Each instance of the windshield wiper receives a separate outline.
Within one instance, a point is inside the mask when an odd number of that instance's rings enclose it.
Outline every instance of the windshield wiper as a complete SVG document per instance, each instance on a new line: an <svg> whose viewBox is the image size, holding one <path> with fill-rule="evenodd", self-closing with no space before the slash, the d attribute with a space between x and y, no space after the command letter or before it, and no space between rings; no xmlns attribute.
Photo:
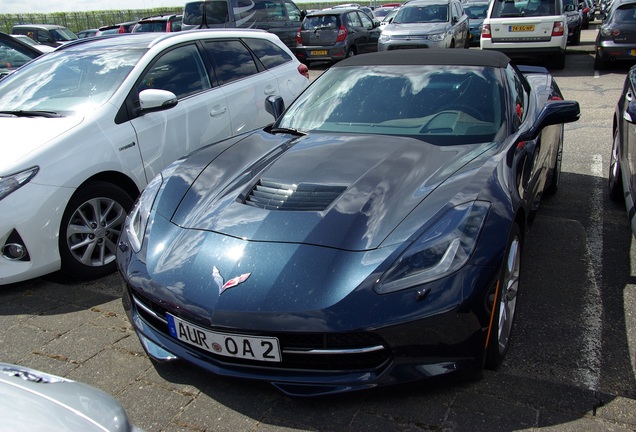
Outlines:
<svg viewBox="0 0 636 432"><path fill-rule="evenodd" d="M56 112L39 110L7 110L5 111L0 111L0 115L7 115L19 117L43 117L50 118L63 117Z"/></svg>
<svg viewBox="0 0 636 432"><path fill-rule="evenodd" d="M273 133L287 133L299 136L303 136L307 135L307 133L299 130L298 129L290 128L276 127L278 128L271 128L270 132Z"/></svg>

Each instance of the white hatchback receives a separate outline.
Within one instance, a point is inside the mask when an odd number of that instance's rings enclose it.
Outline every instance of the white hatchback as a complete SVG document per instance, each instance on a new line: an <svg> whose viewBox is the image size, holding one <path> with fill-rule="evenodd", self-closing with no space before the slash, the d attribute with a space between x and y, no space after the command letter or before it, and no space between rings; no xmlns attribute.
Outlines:
<svg viewBox="0 0 636 432"><path fill-rule="evenodd" d="M512 58L530 58L545 57L549 58L552 66L557 69L563 69L565 65L565 59L568 31L567 18L563 10L562 0L493 0L490 5L487 16L483 23L480 45L481 49L497 50L506 54Z"/></svg>
<svg viewBox="0 0 636 432"><path fill-rule="evenodd" d="M0 172L0 285L26 280L60 270L73 277L86 278L98 277L114 271L117 242L126 215L139 193L153 177L174 160L204 146L266 125L274 120L265 110L266 97L280 95L287 105L309 84L308 70L275 35L259 30L215 29L162 34L154 33L125 35L73 42L32 62L0 82L0 128L3 134Z"/></svg>

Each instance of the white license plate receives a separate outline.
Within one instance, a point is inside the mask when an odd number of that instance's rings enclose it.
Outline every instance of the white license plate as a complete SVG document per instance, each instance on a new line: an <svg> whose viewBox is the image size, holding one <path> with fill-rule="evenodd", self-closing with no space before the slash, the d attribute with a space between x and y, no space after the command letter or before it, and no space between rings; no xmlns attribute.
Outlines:
<svg viewBox="0 0 636 432"><path fill-rule="evenodd" d="M257 337L211 331L182 320L170 314L166 314L169 326L169 330L171 335L179 340L202 349L209 352L224 356L245 359L272 362L281 362L281 357L278 339L273 337Z"/></svg>

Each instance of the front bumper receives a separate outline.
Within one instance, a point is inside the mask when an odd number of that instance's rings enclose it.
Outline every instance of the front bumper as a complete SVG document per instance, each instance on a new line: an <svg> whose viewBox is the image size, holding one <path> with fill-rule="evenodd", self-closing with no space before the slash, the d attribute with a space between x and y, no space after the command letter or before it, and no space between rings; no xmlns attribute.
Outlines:
<svg viewBox="0 0 636 432"><path fill-rule="evenodd" d="M19 238L18 242L24 245L28 253L28 259L16 260L9 259L0 253L0 285L19 282L45 275L60 269L61 264L58 243L58 233L66 203L69 201L74 191L73 189L40 185L34 182L30 182L0 201L0 234L0 249Z"/></svg>
<svg viewBox="0 0 636 432"><path fill-rule="evenodd" d="M170 334L167 313L193 321L182 314L183 310L172 306L169 299L153 298L155 282L147 275L145 265L130 254L119 253L118 260L123 287L123 304L128 316L148 355L158 361L182 359L215 374L269 382L285 394L296 396L311 396L331 394L422 380L442 375L476 376L481 372L485 343L490 317L484 307L488 291L494 288L499 268L469 266L441 281L433 291L440 290L452 297L456 294L467 298L461 302L446 303L446 307L424 312L427 298L414 306L422 311L404 315L400 321L379 315L385 310L394 312L397 307L406 308L415 301L415 291L377 296L373 314L362 306L362 310L351 310L351 304L364 303L359 292L356 299L347 299L327 309L289 313L237 312L217 311L212 319L221 322L205 327L212 331L260 337L276 337L280 342L282 362L278 363L263 362L220 356L179 340Z"/></svg>

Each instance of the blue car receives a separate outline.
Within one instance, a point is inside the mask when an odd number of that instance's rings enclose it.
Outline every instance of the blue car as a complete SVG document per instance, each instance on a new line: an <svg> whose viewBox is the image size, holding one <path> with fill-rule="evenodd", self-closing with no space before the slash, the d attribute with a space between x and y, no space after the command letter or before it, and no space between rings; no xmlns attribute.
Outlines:
<svg viewBox="0 0 636 432"><path fill-rule="evenodd" d="M488 10L489 2L477 1L473 1L464 3L464 11L469 17L470 41L470 46L479 46L484 18L485 20Z"/></svg>
<svg viewBox="0 0 636 432"><path fill-rule="evenodd" d="M124 285L123 305L147 353L158 362L180 359L221 375L267 381L286 394L297 396L325 395L447 375L480 377L483 365L496 369L510 346L526 232L543 194L556 192L559 184L564 124L579 119L579 103L564 100L549 71L539 67L518 68L502 53L477 50L423 49L371 53L338 62L317 79L284 112L281 98L268 98L267 107L277 120L271 125L211 145L172 164L148 185L129 215L119 243L117 261Z"/></svg>

